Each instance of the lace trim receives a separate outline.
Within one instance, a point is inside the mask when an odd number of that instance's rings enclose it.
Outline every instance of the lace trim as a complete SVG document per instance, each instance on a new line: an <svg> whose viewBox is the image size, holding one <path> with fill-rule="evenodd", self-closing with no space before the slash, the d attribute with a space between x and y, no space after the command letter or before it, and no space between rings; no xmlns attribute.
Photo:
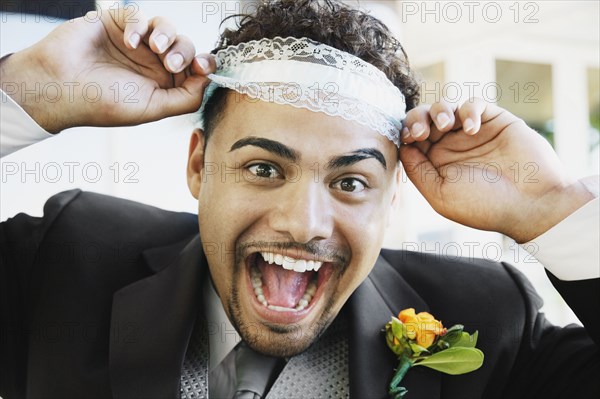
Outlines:
<svg viewBox="0 0 600 399"><path fill-rule="evenodd" d="M221 50L215 55L218 69L229 69L241 64L271 60L292 60L323 65L336 68L340 70L356 73L377 81L377 83L394 89L403 97L399 89L391 83L383 72L369 63L353 55L330 46L320 43L308 38L283 37L276 37L272 39L263 39L246 42Z"/></svg>
<svg viewBox="0 0 600 399"><path fill-rule="evenodd" d="M297 84L252 82L243 83L216 76L208 89L211 93L217 86L226 87L254 99L284 105L288 105L313 111L326 113L327 115L341 117L346 120L357 122L378 132L393 142L396 146L400 146L399 133L402 127L401 122L394 123L378 109L356 99L346 97L324 90L317 90Z"/></svg>
<svg viewBox="0 0 600 399"><path fill-rule="evenodd" d="M405 98L398 88L391 83L382 71L357 57L332 47L307 38L277 37L273 39L263 39L230 46L216 54L217 73L208 76L212 81L204 96L204 104L217 86L226 87L254 99L293 106L340 117L346 120L355 121L380 133L399 146L400 142L400 132L405 114ZM334 86L336 90L328 92L328 86ZM305 67L294 62L305 63ZM279 63L269 61L287 61Z"/></svg>

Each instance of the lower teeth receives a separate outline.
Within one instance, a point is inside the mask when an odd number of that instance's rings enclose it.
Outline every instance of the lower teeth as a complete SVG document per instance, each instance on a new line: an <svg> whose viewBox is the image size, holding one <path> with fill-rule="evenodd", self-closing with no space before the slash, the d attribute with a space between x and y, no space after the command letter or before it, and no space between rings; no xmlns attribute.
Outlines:
<svg viewBox="0 0 600 399"><path fill-rule="evenodd" d="M317 285L316 279L311 280L308 284L304 294L297 304L295 308L290 308L268 304L263 292L261 274L257 267L251 267L251 280L255 295L258 301L264 306L272 310L283 312L296 311L304 310L310 303L316 291Z"/></svg>

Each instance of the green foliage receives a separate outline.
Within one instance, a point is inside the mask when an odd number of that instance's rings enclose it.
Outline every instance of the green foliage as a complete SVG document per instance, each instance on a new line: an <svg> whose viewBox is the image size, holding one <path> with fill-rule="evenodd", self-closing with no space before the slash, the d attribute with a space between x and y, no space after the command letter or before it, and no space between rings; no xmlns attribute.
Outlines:
<svg viewBox="0 0 600 399"><path fill-rule="evenodd" d="M476 345L478 336L478 332L477 330L474 334L470 335L464 331L461 335L460 339L452 345L450 346L455 347L461 347L474 348Z"/></svg>
<svg viewBox="0 0 600 399"><path fill-rule="evenodd" d="M429 356L418 362L414 362L414 366L423 366L431 368L438 371L453 375L457 375L471 372L480 368L483 363L484 356L480 349L463 347L452 347L448 349Z"/></svg>
<svg viewBox="0 0 600 399"><path fill-rule="evenodd" d="M419 345L416 338L398 318L394 317L386 324L384 329L387 345L396 354L399 360L399 365L389 386L389 394L394 399L402 399L407 394L407 390L399 384L409 369L414 366L424 366L448 374L455 375L467 373L479 369L483 363L484 355L476 346L478 335L477 331L471 335L464 331L464 326L459 324L443 330L436 330L437 337L428 348Z"/></svg>

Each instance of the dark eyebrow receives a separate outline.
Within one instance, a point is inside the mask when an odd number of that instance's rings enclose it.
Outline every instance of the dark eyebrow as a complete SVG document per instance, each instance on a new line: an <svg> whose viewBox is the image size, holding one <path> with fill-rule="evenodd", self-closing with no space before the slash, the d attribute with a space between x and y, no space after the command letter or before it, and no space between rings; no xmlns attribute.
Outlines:
<svg viewBox="0 0 600 399"><path fill-rule="evenodd" d="M246 146L255 146L261 148L278 156L286 159L292 162L297 162L300 158L300 153L293 149L277 141L258 137L251 136L239 140L232 145L230 152Z"/></svg>
<svg viewBox="0 0 600 399"><path fill-rule="evenodd" d="M353 164L363 160L372 158L378 161L382 165L384 169L387 169L387 164L385 158L382 153L378 150L374 148L365 148L354 151L348 155L344 155L333 158L328 162L326 169L334 169L349 166Z"/></svg>

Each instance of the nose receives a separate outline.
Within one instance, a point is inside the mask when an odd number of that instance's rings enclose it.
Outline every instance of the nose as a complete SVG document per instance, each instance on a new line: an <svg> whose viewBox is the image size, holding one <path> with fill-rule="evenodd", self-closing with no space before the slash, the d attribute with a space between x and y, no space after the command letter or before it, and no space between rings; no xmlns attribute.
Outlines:
<svg viewBox="0 0 600 399"><path fill-rule="evenodd" d="M269 219L270 227L276 231L290 236L296 243L307 243L313 240L321 240L330 238L333 232L334 219L331 199L325 187L321 183L307 182L288 183L286 189L277 194L276 202L277 204Z"/></svg>

